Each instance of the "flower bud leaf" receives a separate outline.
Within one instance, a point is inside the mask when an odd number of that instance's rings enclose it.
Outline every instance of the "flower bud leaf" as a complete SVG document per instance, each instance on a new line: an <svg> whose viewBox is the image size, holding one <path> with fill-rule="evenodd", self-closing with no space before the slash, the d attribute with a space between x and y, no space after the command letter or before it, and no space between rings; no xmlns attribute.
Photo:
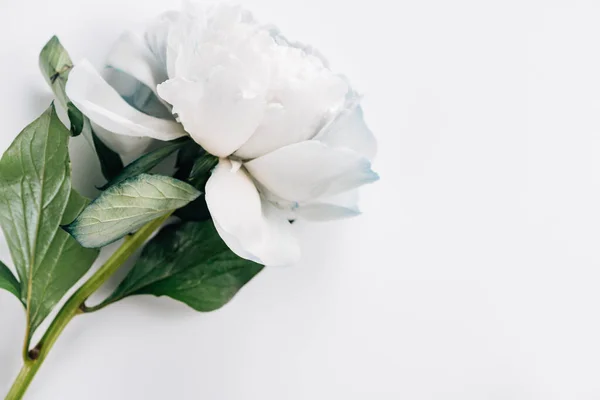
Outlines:
<svg viewBox="0 0 600 400"><path fill-rule="evenodd" d="M262 270L263 266L235 255L222 240L211 221L202 222L185 222L163 228L146 246L133 268L114 292L102 305L106 305L132 295L150 294L157 296L167 296L184 303L198 311L206 312L216 310L229 302L240 289Z"/></svg>
<svg viewBox="0 0 600 400"><path fill-rule="evenodd" d="M171 211L181 207L196 199L202 193L190 185L171 177L159 175L139 174L110 187L97 198L70 224L64 227L82 246L89 248L99 248L115 241L130 233L134 232L146 223L164 215Z"/></svg>

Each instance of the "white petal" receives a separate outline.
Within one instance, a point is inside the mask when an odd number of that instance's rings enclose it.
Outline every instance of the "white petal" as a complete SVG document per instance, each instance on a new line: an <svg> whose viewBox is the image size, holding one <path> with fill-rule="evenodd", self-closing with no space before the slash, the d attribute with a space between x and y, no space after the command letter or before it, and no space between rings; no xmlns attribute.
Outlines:
<svg viewBox="0 0 600 400"><path fill-rule="evenodd" d="M135 159L142 155L148 148L154 140L153 138L137 136L138 137L115 134L92 122L91 125L94 132L102 141L105 144L114 151L120 154L126 163Z"/></svg>
<svg viewBox="0 0 600 400"><path fill-rule="evenodd" d="M166 67L160 63L152 52L147 46L144 40L132 32L125 32L117 41L110 52L108 58L107 65L111 67L126 73L144 84L156 93L156 87L161 83L167 80Z"/></svg>
<svg viewBox="0 0 600 400"><path fill-rule="evenodd" d="M123 135L134 136L146 136L165 141L171 140L187 135L181 125L175 122L152 117L141 112L130 106L98 73L90 63L84 60L73 68L69 76L66 89L67 95L76 106L89 118L95 123L112 132Z"/></svg>
<svg viewBox="0 0 600 400"><path fill-rule="evenodd" d="M301 50L308 55L313 56L320 60L324 67L329 68L329 62L319 50L310 45L305 44L297 41L292 41L287 38L283 34L278 28L274 27L270 27L269 31L274 40L279 44L285 46L293 47Z"/></svg>
<svg viewBox="0 0 600 400"><path fill-rule="evenodd" d="M167 55L168 39L171 31L175 26L181 17L181 13L176 11L169 11L162 14L151 23L147 28L144 37L146 44L150 50L163 67L166 74L167 68Z"/></svg>
<svg viewBox="0 0 600 400"><path fill-rule="evenodd" d="M313 139L303 142L286 146L244 164L252 176L256 180L266 189L281 198L298 204L314 200L320 197L338 194L355 188L378 179L378 175L372 171L370 161L352 150L341 148L333 148Z"/></svg>
<svg viewBox="0 0 600 400"><path fill-rule="evenodd" d="M107 64L108 68L104 72L104 78L130 105L146 114L163 119L172 119L171 109L156 93L157 85L167 80L166 65L152 51L148 44L143 39L132 32L126 32L119 38L109 54Z"/></svg>
<svg viewBox="0 0 600 400"><path fill-rule="evenodd" d="M356 94L352 93L344 110L338 114L334 120L322 129L322 130L314 139L333 147L347 148L355 151L372 161L377 153L377 143L373 134L364 121L362 108L359 104L360 99Z"/></svg>
<svg viewBox="0 0 600 400"><path fill-rule="evenodd" d="M194 82L181 78L172 79L158 86L159 95L173 106L173 113L176 114L190 136L208 152L219 157L227 157L240 147L254 132L264 113L265 102L263 96L254 96L244 97L236 85L236 78L230 69L224 69L214 73L209 81L200 81Z"/></svg>
<svg viewBox="0 0 600 400"><path fill-rule="evenodd" d="M338 113L344 104L345 97L349 89L347 82L324 67L319 59L306 53L299 48L279 47L273 62L273 76L269 94L271 100L263 121L253 136L236 152L236 156L245 159L252 159L266 154L281 147L311 139L320 131L322 127Z"/></svg>
<svg viewBox="0 0 600 400"><path fill-rule="evenodd" d="M270 266L288 265L298 261L300 254L299 246L292 232L291 225L281 213L268 202L262 200L254 184L244 169L228 160L222 159L213 172L206 185L206 201L215 225L221 236L230 249L241 257Z"/></svg>
<svg viewBox="0 0 600 400"><path fill-rule="evenodd" d="M359 193L358 189L354 189L337 195L323 197L308 203L299 205L295 211L295 215L304 219L316 221L323 221L334 220L352 217L359 215L360 211L358 205Z"/></svg>
<svg viewBox="0 0 600 400"><path fill-rule="evenodd" d="M143 113L157 118L176 121L171 112L171 106L166 103L147 86L131 76L119 70L107 66L102 72L102 76L109 85L116 90L119 95L129 104Z"/></svg>
<svg viewBox="0 0 600 400"><path fill-rule="evenodd" d="M184 10L174 24L170 27L167 42L167 66L169 78L182 77L193 80L196 75L205 75L207 66L211 68L219 66L211 55L207 56L206 46L214 46L231 59L241 59L244 65L252 71L257 59L267 57L268 47L274 46L274 42L267 31L260 29L249 13L238 6L222 4L206 7L186 1L184 5ZM265 73L265 68L260 68L256 71L261 75Z"/></svg>

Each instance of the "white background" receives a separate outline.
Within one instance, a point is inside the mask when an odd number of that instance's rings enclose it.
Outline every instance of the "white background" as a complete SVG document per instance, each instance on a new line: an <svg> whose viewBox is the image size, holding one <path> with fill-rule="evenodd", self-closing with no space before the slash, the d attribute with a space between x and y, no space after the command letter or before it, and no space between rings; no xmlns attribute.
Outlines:
<svg viewBox="0 0 600 400"><path fill-rule="evenodd" d="M510 399L600 399L600 5L591 1L420 1L259 0L246 2L261 21L276 23L291 38L314 44L365 94L365 116L381 142L376 167L383 179L364 190L364 216L339 223L296 225L303 245L303 261L295 267L265 270L228 305L215 313L199 314L169 299L133 297L98 313L77 318L60 339L30 389L27 399L331 400ZM52 34L57 33L75 60L86 57L100 67L111 44L123 29L179 4L165 0L0 0L0 151L5 149L18 132L48 106L51 96L37 68L37 53ZM0 293L0 393L5 393L18 370L24 315L9 294ZM103 181L82 166L76 168L76 179L89 185ZM83 148L73 154L76 166L94 157ZM8 249L2 239L0 259L10 263Z"/></svg>

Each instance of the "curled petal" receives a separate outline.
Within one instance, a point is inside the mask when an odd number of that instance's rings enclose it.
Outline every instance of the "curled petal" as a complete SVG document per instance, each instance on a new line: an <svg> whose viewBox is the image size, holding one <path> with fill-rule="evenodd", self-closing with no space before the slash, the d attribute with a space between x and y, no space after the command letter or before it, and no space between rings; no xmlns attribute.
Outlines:
<svg viewBox="0 0 600 400"><path fill-rule="evenodd" d="M165 75L167 72L167 55L169 35L178 22L182 17L180 12L173 11L169 11L162 14L151 23L147 28L144 37L147 46L164 69Z"/></svg>
<svg viewBox="0 0 600 400"><path fill-rule="evenodd" d="M166 65L153 52L147 42L133 32L126 32L119 38L109 54L107 63L108 67L103 76L106 80L130 105L146 114L163 119L173 119L170 107L157 96L157 85L167 80Z"/></svg>
<svg viewBox="0 0 600 400"><path fill-rule="evenodd" d="M168 79L165 66L160 63L152 52L147 46L143 39L131 32L125 32L117 41L109 54L107 64L109 66L125 73L133 77L148 87L155 92L158 85Z"/></svg>
<svg viewBox="0 0 600 400"><path fill-rule="evenodd" d="M359 103L360 99L356 94L352 93L347 101L345 108L327 125L321 131L314 139L322 142L332 147L345 148L351 149L372 161L376 155L377 149L377 143L373 134L364 121L362 108Z"/></svg>
<svg viewBox="0 0 600 400"><path fill-rule="evenodd" d="M115 134L92 122L91 121L91 126L94 132L109 148L118 153L119 153L126 163L139 157L148 149L154 140L152 138L139 136L128 136Z"/></svg>
<svg viewBox="0 0 600 400"><path fill-rule="evenodd" d="M129 104L138 110L145 114L159 118L176 121L171 112L171 107L161 99L147 86L128 74L110 67L107 67L103 72L103 77L110 86L115 89L120 96Z"/></svg>
<svg viewBox="0 0 600 400"><path fill-rule="evenodd" d="M73 68L69 75L66 90L68 96L75 105L93 122L111 132L129 136L145 136L164 141L172 140L187 135L181 125L175 122L157 118L147 115L130 106L99 74L90 63L84 60Z"/></svg>
<svg viewBox="0 0 600 400"><path fill-rule="evenodd" d="M355 189L333 196L326 196L304 204L299 205L295 210L295 215L307 220L318 221L324 221L342 219L356 216L361 213L358 206L359 194L359 189Z"/></svg>
<svg viewBox="0 0 600 400"><path fill-rule="evenodd" d="M264 188L280 198L298 204L312 201L321 197L339 194L377 180L379 175L372 171L370 161L366 158L351 150L343 148L334 148L315 140L311 140L286 146L244 164L247 169L253 177Z"/></svg>
<svg viewBox="0 0 600 400"><path fill-rule="evenodd" d="M216 228L227 245L239 256L269 266L288 265L294 263L299 259L300 253L299 246L292 232L291 226L283 214L267 201L262 200L253 182L243 168L237 163L233 163L223 158L213 172L206 185L206 201Z"/></svg>

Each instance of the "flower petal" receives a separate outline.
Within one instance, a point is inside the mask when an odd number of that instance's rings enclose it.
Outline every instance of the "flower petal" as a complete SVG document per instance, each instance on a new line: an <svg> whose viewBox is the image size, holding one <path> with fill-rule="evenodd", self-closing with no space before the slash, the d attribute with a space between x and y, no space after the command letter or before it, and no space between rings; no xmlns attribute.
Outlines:
<svg viewBox="0 0 600 400"><path fill-rule="evenodd" d="M299 205L295 210L295 215L304 219L316 221L323 221L334 220L352 217L359 215L360 211L358 207L359 189L354 189L337 195L323 197L308 203Z"/></svg>
<svg viewBox="0 0 600 400"><path fill-rule="evenodd" d="M346 95L349 90L349 85L344 79L324 67L320 59L304 52L301 48L279 46L273 58L272 77L269 93L270 100L264 119L254 134L241 148L236 151L235 155L243 159L251 159L262 156L281 147L314 138L324 125L334 117L343 107Z"/></svg>
<svg viewBox="0 0 600 400"><path fill-rule="evenodd" d="M199 144L208 152L219 157L227 157L241 146L254 132L264 113L265 102L263 96L243 96L236 85L236 78L230 69L217 70L208 82L198 81L190 81L184 78L174 78L158 86L158 91L160 96L173 106L173 113L177 115L180 121L195 141Z"/></svg>
<svg viewBox="0 0 600 400"><path fill-rule="evenodd" d="M110 67L101 72L104 79L127 103L143 113L157 118L176 121L171 112L171 106L166 103L147 86L128 74Z"/></svg>
<svg viewBox="0 0 600 400"><path fill-rule="evenodd" d="M379 175L372 171L370 161L351 150L343 148L334 148L315 140L311 140L286 146L244 164L254 179L258 181L260 185L282 199L300 204L306 202L312 201L321 197L338 194L377 180Z"/></svg>
<svg viewBox="0 0 600 400"><path fill-rule="evenodd" d="M165 73L167 72L167 52L169 36L172 29L174 28L181 17L181 13L176 11L169 11L162 14L151 23L147 28L144 37L147 46L164 69Z"/></svg>
<svg viewBox="0 0 600 400"><path fill-rule="evenodd" d="M317 49L310 45L306 44L296 41L289 40L277 27L269 27L269 31L276 43L283 46L287 46L299 49L308 55L313 56L319 59L325 68L329 68L329 63L325 56Z"/></svg>
<svg viewBox="0 0 600 400"><path fill-rule="evenodd" d="M96 124L91 121L91 126L94 132L109 148L118 153L123 158L125 163L127 163L139 157L147 150L154 140L153 138L138 136L128 136L116 134L111 132Z"/></svg>
<svg viewBox="0 0 600 400"><path fill-rule="evenodd" d="M377 149L377 143L373 134L364 121L362 108L359 103L360 99L356 94L352 93L347 102L345 109L338 114L335 119L322 129L321 131L314 139L333 147L347 148L355 151L372 161L376 155Z"/></svg>
<svg viewBox="0 0 600 400"><path fill-rule="evenodd" d="M175 122L152 117L141 112L130 106L99 74L90 63L84 60L73 68L69 76L66 89L67 95L76 106L89 118L95 123L112 132L123 135L134 136L146 136L165 141L171 140L187 135L181 125Z"/></svg>
<svg viewBox="0 0 600 400"><path fill-rule="evenodd" d="M149 44L132 32L126 32L116 42L108 56L107 68L103 75L107 83L115 89L130 105L146 114L163 119L173 119L170 106L157 96L156 89L157 85L167 80L166 65L152 51Z"/></svg>
<svg viewBox="0 0 600 400"><path fill-rule="evenodd" d="M161 65L153 53L147 46L143 39L132 32L126 32L122 34L113 47L108 56L107 65L125 73L133 77L148 87L156 93L156 87L161 83L168 79L165 65Z"/></svg>
<svg viewBox="0 0 600 400"><path fill-rule="evenodd" d="M231 250L241 257L270 266L288 265L294 263L299 259L300 253L299 246L292 232L291 225L286 219L283 214L268 202L262 200L253 182L239 163L233 163L223 158L213 172L206 185L206 201L215 225L219 233Z"/></svg>

